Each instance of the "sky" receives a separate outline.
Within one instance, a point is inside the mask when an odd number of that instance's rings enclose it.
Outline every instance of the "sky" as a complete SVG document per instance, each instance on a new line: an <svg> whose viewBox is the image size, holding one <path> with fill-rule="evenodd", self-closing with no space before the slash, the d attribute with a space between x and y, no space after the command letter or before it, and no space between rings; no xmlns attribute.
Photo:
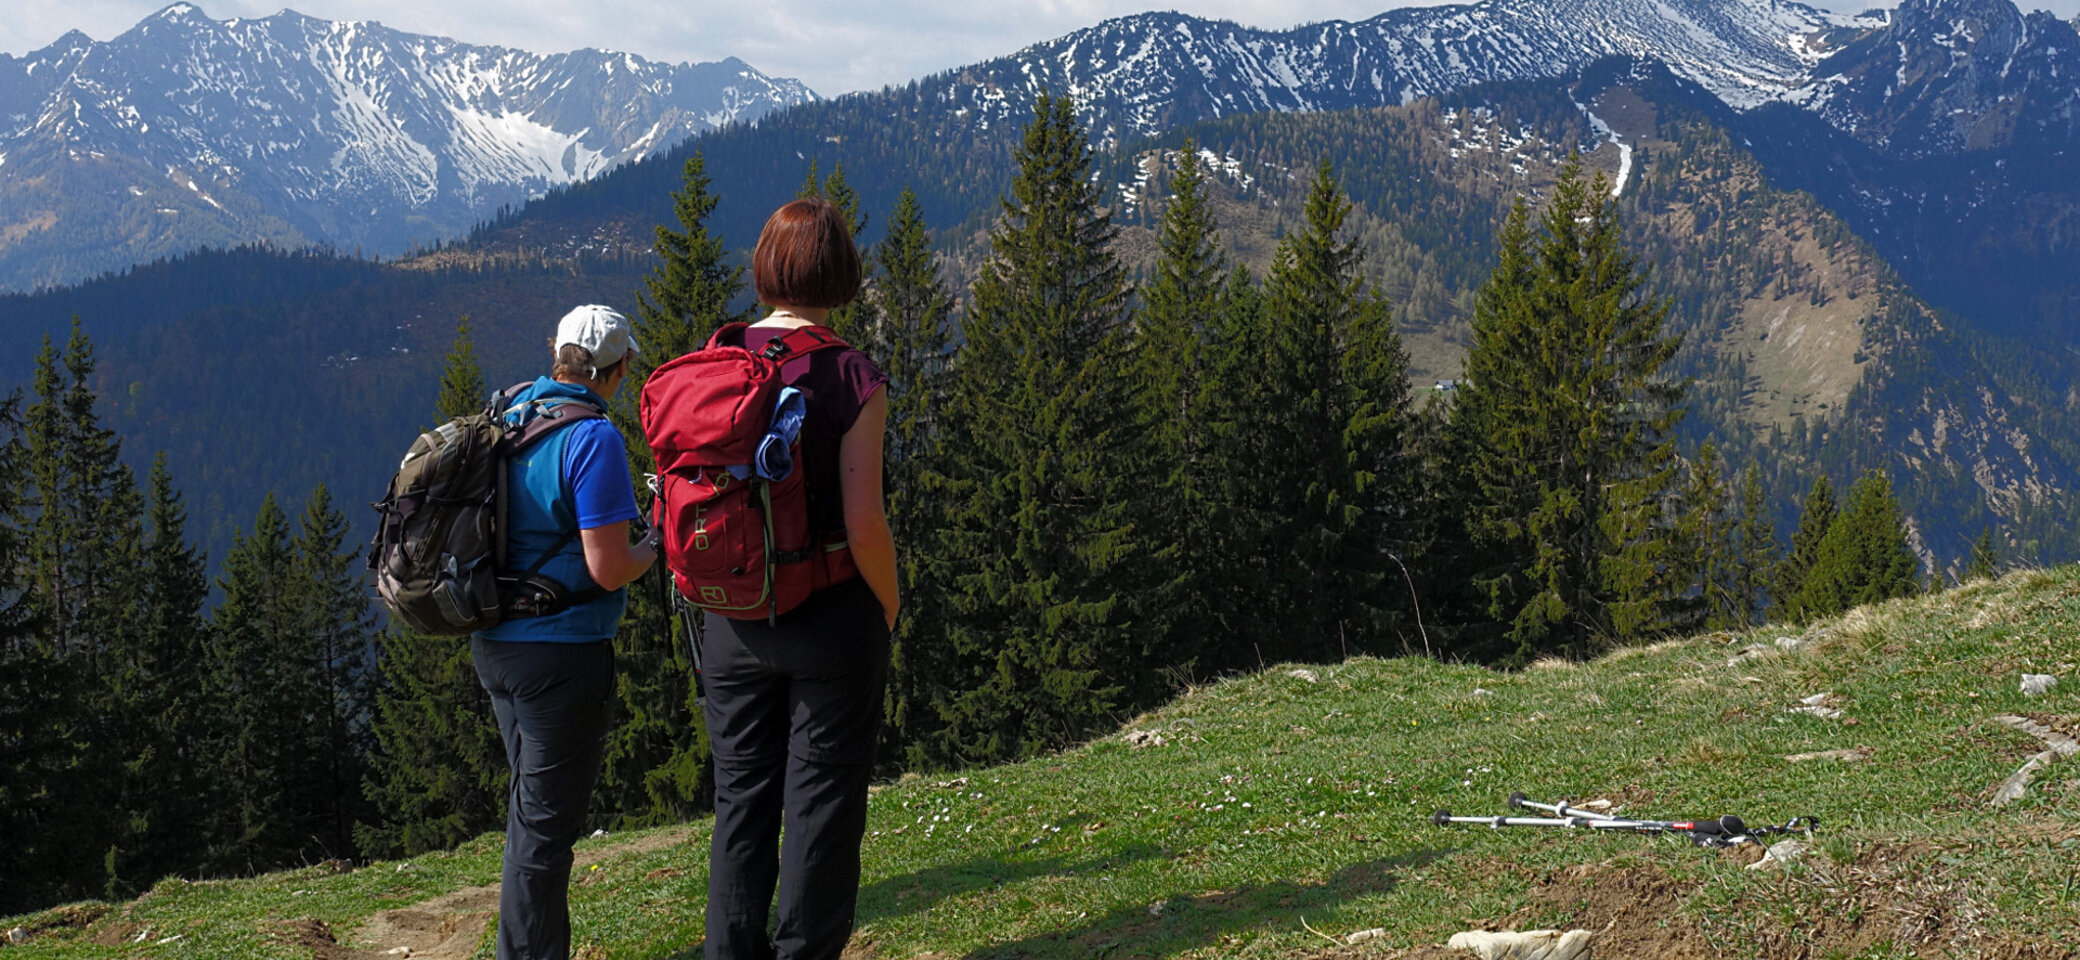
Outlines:
<svg viewBox="0 0 2080 960"><path fill-rule="evenodd" d="M1440 0L854 0L440 0L193 0L211 18L265 17L288 5L307 15L334 20L375 20L395 29L548 54L586 47L630 52L653 60L711 61L734 55L769 75L799 78L824 97L879 87L998 56L1115 17L1161 8L1277 29L1315 21L1366 19L1392 7L1439 4ZM0 0L0 52L19 55L45 46L73 28L108 41L172 0ZM2021 0L2024 7L2049 9L2067 19L2080 13L2080 0ZM1893 4L1896 0L1818 0L1816 5L1845 12Z"/></svg>

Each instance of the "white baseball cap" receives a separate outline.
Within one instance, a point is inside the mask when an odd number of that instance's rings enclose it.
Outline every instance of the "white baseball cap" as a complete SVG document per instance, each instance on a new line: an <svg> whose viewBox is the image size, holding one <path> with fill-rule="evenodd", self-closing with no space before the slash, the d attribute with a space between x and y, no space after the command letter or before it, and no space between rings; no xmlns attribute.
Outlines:
<svg viewBox="0 0 2080 960"><path fill-rule="evenodd" d="M557 328L555 348L572 343L593 353L595 369L610 367L628 355L639 353L629 321L621 314L609 307L594 304L577 307L562 317Z"/></svg>

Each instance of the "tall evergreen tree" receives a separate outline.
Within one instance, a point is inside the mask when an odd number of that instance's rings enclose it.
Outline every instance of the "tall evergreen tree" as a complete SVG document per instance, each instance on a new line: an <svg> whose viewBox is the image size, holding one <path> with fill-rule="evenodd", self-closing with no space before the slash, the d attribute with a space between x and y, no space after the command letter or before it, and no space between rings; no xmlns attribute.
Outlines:
<svg viewBox="0 0 2080 960"><path fill-rule="evenodd" d="M1195 145L1188 139L1180 152L1177 172L1169 178L1167 199L1158 232L1159 246L1151 280L1145 289L1133 343L1130 409L1139 417L1144 455L1134 466L1141 474L1129 484L1139 525L1150 542L1155 587L1137 597L1143 629L1163 637L1154 655L1157 664L1216 669L1229 608L1213 583L1225 566L1226 527L1210 494L1218 467L1209 449L1209 399L1221 386L1210 380L1208 338L1218 321L1226 269ZM1154 670L1139 671L1143 684L1162 679ZM1157 691L1138 692L1145 699Z"/></svg>
<svg viewBox="0 0 2080 960"><path fill-rule="evenodd" d="M100 426L92 382L95 364L92 346L76 317L62 356L46 340L35 364L35 402L29 409L21 454L28 462L25 477L27 606L36 613L30 664L38 671L28 697L43 727L15 748L41 784L29 803L35 827L25 839L47 895L80 896L128 892L121 878L134 864L136 809L148 799L129 790L134 780L125 774L148 751L147 700L151 695L139 675L144 644L135 613L140 572L142 502L113 432Z"/></svg>
<svg viewBox="0 0 2080 960"><path fill-rule="evenodd" d="M1726 629L1747 625L1738 594L1738 538L1729 489L1723 477L1722 466L1716 446L1707 442L1689 462L1688 478L1675 499L1679 513L1673 532L1671 559L1676 574L1669 579L1671 626L1678 629Z"/></svg>
<svg viewBox="0 0 2080 960"><path fill-rule="evenodd" d="M1920 562L1910 548L1906 526L1885 472L1872 470L1851 486L1845 507L1821 539L1798 597L1799 607L1808 617L1832 616L1859 605L1912 595L1920 590Z"/></svg>
<svg viewBox="0 0 2080 960"><path fill-rule="evenodd" d="M49 716L38 710L45 703L47 651L35 629L27 571L24 506L30 495L23 478L26 471L21 433L21 393L17 391L0 400L0 498L0 742L10 746L0 753L0 835L14 839L0 847L0 913L20 913L39 905L44 897L37 859L44 846L37 818L45 785L44 746L51 725Z"/></svg>
<svg viewBox="0 0 2080 960"><path fill-rule="evenodd" d="M362 797L370 748L373 704L371 638L374 622L356 547L347 543L347 519L333 504L327 485L319 484L310 494L291 545L290 587L296 615L297 656L313 673L311 688L321 698L310 706L317 716L313 738L322 748L314 778L312 820L323 828L317 835L329 856L349 856L355 848L354 831L372 812Z"/></svg>
<svg viewBox="0 0 2080 960"><path fill-rule="evenodd" d="M948 527L940 559L953 576L945 586L947 633L953 664L936 699L944 727L924 752L935 759L980 761L1033 755L1108 725L1128 701L1125 685L1152 640L1129 621L1132 572L1139 554L1121 485L1136 444L1126 410L1124 331L1127 289L1123 270L1110 249L1117 231L1090 177L1090 148L1069 99L1042 94L1016 154L1020 166L991 237L991 253L978 278L949 406Z"/></svg>
<svg viewBox="0 0 2080 960"><path fill-rule="evenodd" d="M218 700L217 727L209 751L213 766L207 773L222 797L213 810L211 867L218 872L244 873L286 862L318 860L338 853L312 841L334 827L321 794L327 781L327 692L300 639L306 620L294 588L289 520L271 494L257 512L251 532L236 533L217 583L223 596L212 618L210 636L211 687Z"/></svg>
<svg viewBox="0 0 2080 960"><path fill-rule="evenodd" d="M1262 485L1254 507L1260 522L1242 524L1259 550L1271 544L1271 559L1255 587L1262 616L1249 632L1262 639L1286 638L1278 655L1319 659L1375 647L1396 625L1387 599L1402 594L1383 590L1389 555L1405 548L1411 471L1404 458L1410 416L1407 362L1385 300L1360 274L1362 252L1344 230L1351 209L1326 162L1315 171L1302 229L1281 241L1264 286L1260 375L1277 392L1254 428L1262 434L1264 459L1236 465Z"/></svg>
<svg viewBox="0 0 2080 960"><path fill-rule="evenodd" d="M452 846L503 824L508 766L489 698L476 675L468 643L457 638L425 636L395 624L376 640L373 725L374 749L366 792L376 815L355 833L363 852L407 855ZM447 356L434 416L436 424L480 411L489 393L473 351L468 320L464 318Z"/></svg>
<svg viewBox="0 0 2080 960"><path fill-rule="evenodd" d="M1781 555L1763 486L1759 467L1751 463L1742 476L1739 514L1736 531L1737 552L1733 580L1734 601L1739 614L1738 625L1755 625L1765 621L1771 598L1771 586Z"/></svg>
<svg viewBox="0 0 2080 960"><path fill-rule="evenodd" d="M627 612L615 641L619 724L609 733L602 779L593 808L599 817L629 823L680 822L709 804L706 731L695 710L690 642L653 579L629 585ZM726 323L753 318L750 309L734 307L745 285L742 267L731 265L725 241L708 231L707 220L716 205L698 152L686 163L682 188L672 194L678 227L658 226L656 249L661 264L651 273L633 325L640 351L609 413L628 445L632 474L639 479L654 471L654 460L635 416L641 389L650 372L665 361L699 348L713 331ZM649 576L665 578L662 565Z"/></svg>
<svg viewBox="0 0 2080 960"><path fill-rule="evenodd" d="M129 837L111 875L120 891L135 891L171 872L193 873L208 853L206 805L214 793L202 774L208 765L202 751L209 731L207 720L214 708L206 661L204 608L208 598L206 557L186 539L186 509L166 467L164 452L157 455L146 482L148 535L144 543L136 629L141 641L129 666L138 693L123 699L131 712L125 726L133 731L123 791L130 814Z"/></svg>
<svg viewBox="0 0 2080 960"><path fill-rule="evenodd" d="M1837 517L1838 507L1831 481L1824 473L1816 478L1803 503L1799 524L1793 535L1790 551L1775 572L1773 595L1780 600L1780 619L1790 622L1801 622L1813 614L1804 608L1802 599L1804 586L1818 556L1820 544Z"/></svg>
<svg viewBox="0 0 2080 960"><path fill-rule="evenodd" d="M882 756L884 762L898 761L904 748L937 728L930 695L944 665L943 631L936 601L941 577L931 562L930 546L943 523L945 503L937 477L942 446L941 414L945 404L953 340L952 322L953 298L941 276L915 193L906 188L897 199L886 236L873 252L876 275L868 293L868 308L881 320L887 352L872 355L889 376L884 478L889 526L899 555L898 579L905 610L894 634Z"/></svg>
<svg viewBox="0 0 2080 960"><path fill-rule="evenodd" d="M1992 579L1999 576L2001 563L1997 547L1990 527L1987 527L1974 543L1962 576L1963 582Z"/></svg>
<svg viewBox="0 0 2080 960"><path fill-rule="evenodd" d="M1476 298L1466 384L1457 391L1452 424L1463 484L1473 493L1469 532L1487 553L1479 581L1489 595L1488 609L1521 659L1552 651L1580 655L1657 629L1665 613L1667 541L1653 526L1673 478L1673 451L1668 434L1681 415L1682 388L1661 376L1679 341L1662 330L1670 305L1645 295L1645 271L1623 248L1615 199L1603 177L1585 178L1578 161L1569 160L1534 236L1527 207L1519 200L1499 236L1500 261Z"/></svg>

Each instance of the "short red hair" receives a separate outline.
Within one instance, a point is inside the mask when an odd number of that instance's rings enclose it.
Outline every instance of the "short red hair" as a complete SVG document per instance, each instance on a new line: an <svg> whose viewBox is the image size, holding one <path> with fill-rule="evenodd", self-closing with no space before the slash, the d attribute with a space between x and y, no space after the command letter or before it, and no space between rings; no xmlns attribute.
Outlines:
<svg viewBox="0 0 2080 960"><path fill-rule="evenodd" d="M753 281L759 300L767 305L818 308L839 308L855 298L863 281L863 268L861 258L842 212L826 198L814 197L795 200L779 208L767 219L753 254Z"/></svg>

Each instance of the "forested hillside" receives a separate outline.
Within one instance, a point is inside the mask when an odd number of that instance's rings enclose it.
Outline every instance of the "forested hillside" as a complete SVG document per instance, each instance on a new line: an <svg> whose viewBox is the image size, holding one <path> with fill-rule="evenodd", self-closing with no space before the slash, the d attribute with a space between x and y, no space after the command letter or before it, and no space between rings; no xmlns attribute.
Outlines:
<svg viewBox="0 0 2080 960"><path fill-rule="evenodd" d="M1838 500L1821 479L1783 552L1762 465L1679 432L1696 396L1679 373L1686 319L1637 254L1611 183L1570 156L1580 130L1534 145L1536 96L1512 106L1506 90L1486 117L1521 142L1470 177L1506 211L1417 206L1412 233L1456 223L1491 249L1464 324L1466 378L1450 392L1416 390L1402 325L1367 269L1366 226L1330 155L1366 118L1337 117L1266 140L1318 157L1285 167L1296 185L1256 197L1275 244L1261 273L1226 238L1211 167L1191 140L1148 183L1164 198L1145 269L1134 270L1094 154L1067 98L1040 97L1012 155L1013 178L962 285L934 254L930 225L908 192L890 206L867 293L832 322L890 371L889 523L902 539L906 613L898 629L882 758L887 773L1032 757L1092 735L1202 679L1281 660L1415 652L1523 665L1550 655L1583 656L1684 631L1813 618L1924 588L1910 524L1884 471L1863 472ZM206 559L191 547L174 472L138 484L102 415L209 411L234 399L301 434L291 441L257 433L237 468L271 479L278 463L330 443L380 477L395 448L327 433L334 424L377 433L368 407L389 399L396 435L472 408L486 388L486 331L381 309L412 297L475 290L490 304L553 283L634 282L639 358L615 407L638 475L652 466L630 414L647 372L742 312L744 275L711 227L718 187L697 156L684 167L649 271L561 275L553 264L461 258L430 274L384 266L329 294L310 289L318 278L354 277L365 265L247 253L206 259L233 270L289 262L273 290L254 284L254 306L124 330L133 363L194 364L186 409L140 385L131 398L103 390L95 346L76 326L62 351L43 345L0 454L24 466L0 492L0 599L11 632L0 639L0 742L11 746L0 805L10 837L7 907L139 890L167 873L217 875L315 859L407 853L451 845L498 824L499 756L467 657L453 640L374 631L345 519L326 485L311 487L300 523L268 495L232 537L207 606ZM615 646L622 679L593 819L613 827L685 821L707 804L706 737L695 717L685 631L649 583L635 589ZM388 376L440 391L418 406L347 374L320 389L364 389L333 406L281 403L318 349L344 368L381 356ZM835 168L798 184L862 218L874 210ZM321 300L362 320L328 329L319 313L267 328L268 315ZM1426 104L1373 129L1448 132L1447 113ZM542 342L529 317L505 315L504 348L523 358ZM1404 135L1405 157L1449 157L1454 147ZM1970 573L1995 570L2001 550L1982 538ZM235 320L261 343L242 352L223 328ZM1462 103L1450 114L1470 135L1482 114ZM177 268L157 279L175 300Z"/></svg>
<svg viewBox="0 0 2080 960"><path fill-rule="evenodd" d="M1245 115L1098 153L1094 162L1123 226L1117 249L1132 270L1152 260L1162 178L1187 135L1207 153L1213 207L1236 261L1266 272L1276 241L1297 222L1308 170L1327 159L1356 206L1350 229L1402 329L1418 387L1458 377L1474 290L1492 264L1495 231L1514 195L1540 195L1571 150L1621 183L1629 239L1686 338L1676 368L1697 381L1683 435L1760 466L1780 521L1788 522L1798 494L1819 471L1845 481L1869 466L1895 469L1926 561L1953 574L1970 541L1991 526L2014 554L2052 561L2072 556L2073 437L2063 413L2068 360L1933 314L1846 223L1807 194L1786 190L1740 141L1740 117L1655 67L1613 59L1576 83L1496 85L1414 105L1337 113ZM38 337L79 317L100 345L111 421L138 459L165 448L214 556L267 490L303 490L323 481L371 500L388 467L363 451L387 448L419 424L432 400L434 357L467 315L494 383L533 373L539 340L560 310L585 299L630 306L676 182L647 163L558 195L481 232L479 242L387 266L332 256L255 251L187 256L60 293L0 299L0 325L20 383ZM974 279L1009 164L1008 138L969 128L931 127L924 103L892 119L869 117L860 97L801 108L695 141L714 183L713 231L732 249L748 244L764 211L796 190L810 170L837 171L862 203L869 239L879 234L897 192L912 184L956 290ZM224 429L199 427L199 410L220 411Z"/></svg>

